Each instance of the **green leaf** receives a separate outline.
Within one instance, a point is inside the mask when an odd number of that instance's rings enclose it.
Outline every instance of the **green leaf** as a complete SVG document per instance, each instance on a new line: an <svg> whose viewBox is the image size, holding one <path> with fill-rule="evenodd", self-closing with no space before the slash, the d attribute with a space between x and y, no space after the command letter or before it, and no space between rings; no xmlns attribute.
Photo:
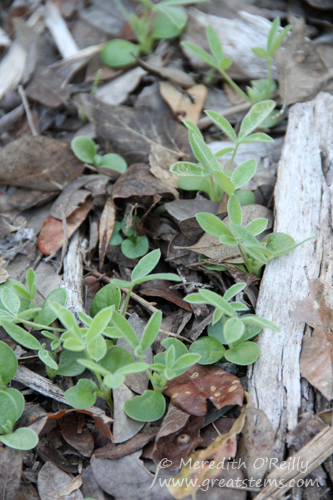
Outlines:
<svg viewBox="0 0 333 500"><path fill-rule="evenodd" d="M198 46L192 43L188 42L181 42L182 45L191 52L209 65L217 69L218 69L218 65L217 64L211 55L204 50L202 49Z"/></svg>
<svg viewBox="0 0 333 500"><path fill-rule="evenodd" d="M232 222L229 223L230 227L237 238L245 242L246 244L256 246L260 248L258 249L262 249L263 247L259 241L252 235L250 231L243 227L239 225Z"/></svg>
<svg viewBox="0 0 333 500"><path fill-rule="evenodd" d="M270 100L266 100L260 102L253 105L250 110L244 118L241 124L240 130L238 135L238 139L240 140L247 136L254 130L259 127L261 123L270 113L274 109L276 104L275 101Z"/></svg>
<svg viewBox="0 0 333 500"><path fill-rule="evenodd" d="M33 269L31 268L27 271L26 280L30 294L30 298L34 298L36 290L36 287L34 286L36 281L36 275Z"/></svg>
<svg viewBox="0 0 333 500"><path fill-rule="evenodd" d="M0 388L7 385L11 381L15 374L18 366L18 362L16 357L13 351L7 344L0 340Z"/></svg>
<svg viewBox="0 0 333 500"><path fill-rule="evenodd" d="M268 53L270 53L271 47L274 40L279 31L280 25L280 18L277 17L272 23L271 27L268 34L267 41L267 49Z"/></svg>
<svg viewBox="0 0 333 500"><path fill-rule="evenodd" d="M219 238L221 243L225 245L233 247L238 246L238 242L237 241L233 236L221 235Z"/></svg>
<svg viewBox="0 0 333 500"><path fill-rule="evenodd" d="M229 57L225 57L220 61L218 66L219 66L220 71L223 71L229 68L232 64L232 59Z"/></svg>
<svg viewBox="0 0 333 500"><path fill-rule="evenodd" d="M201 357L200 353L189 353L185 354L180 357L173 363L172 368L175 372L187 370L189 367L195 364L199 361Z"/></svg>
<svg viewBox="0 0 333 500"><path fill-rule="evenodd" d="M84 136L77 136L72 140L71 145L72 150L77 158L81 161L88 164L93 165L95 156L97 152L96 150L96 146L93 140L88 137Z"/></svg>
<svg viewBox="0 0 333 500"><path fill-rule="evenodd" d="M50 300L49 305L53 311L54 311L61 322L65 327L68 330L80 340L82 336L80 330L76 322L74 315L67 309L63 306L56 302Z"/></svg>
<svg viewBox="0 0 333 500"><path fill-rule="evenodd" d="M1 324L9 335L18 343L24 347L33 350L37 350L41 349L41 345L35 337L22 328L15 324L13 324L5 320L1 320Z"/></svg>
<svg viewBox="0 0 333 500"><path fill-rule="evenodd" d="M222 297L216 293L209 290L201 289L198 291L207 302L206 303L211 305L219 309L229 316L233 317L237 316L235 312L228 302Z"/></svg>
<svg viewBox="0 0 333 500"><path fill-rule="evenodd" d="M82 358L78 358L78 363L84 367L87 368L94 373L97 373L106 376L110 374L110 372L99 364L91 360Z"/></svg>
<svg viewBox="0 0 333 500"><path fill-rule="evenodd" d="M71 351L78 352L82 352L85 348L85 343L81 340L74 337L70 334L69 336L64 337L64 335L62 335L61 339L63 342L63 347Z"/></svg>
<svg viewBox="0 0 333 500"><path fill-rule="evenodd" d="M0 433L2 432L1 427L6 425L9 420L13 427L16 421L17 410L17 406L12 396L8 393L2 390L0 392Z"/></svg>
<svg viewBox="0 0 333 500"><path fill-rule="evenodd" d="M16 315L18 312L20 308L20 301L17 295L11 290L6 287L2 290L1 295L1 301L2 303L5 307L11 314Z"/></svg>
<svg viewBox="0 0 333 500"><path fill-rule="evenodd" d="M268 262L268 260L263 251L263 249L264 248L247 244L245 245L247 246L242 246L242 250L249 256L253 259L258 262L262 265L266 265Z"/></svg>
<svg viewBox="0 0 333 500"><path fill-rule="evenodd" d="M255 133L250 135L239 141L239 144L247 143L266 142L274 142L274 139L273 139L268 135L264 133L262 133L258 132L260 133Z"/></svg>
<svg viewBox="0 0 333 500"><path fill-rule="evenodd" d="M236 224L237 224L241 225L242 221L242 210L239 202L236 196L234 194L229 198L227 208L228 206L228 213L230 221Z"/></svg>
<svg viewBox="0 0 333 500"><path fill-rule="evenodd" d="M230 287L224 295L223 298L228 302L239 293L247 287L246 283L239 283Z"/></svg>
<svg viewBox="0 0 333 500"><path fill-rule="evenodd" d="M262 232L266 230L268 222L268 219L262 218L258 218L249 223L246 227L247 230L254 236L255 236L262 233Z"/></svg>
<svg viewBox="0 0 333 500"><path fill-rule="evenodd" d="M256 336L262 329L263 328L259 325L257 325L251 324L253 325L247 324L245 326L245 330L243 335L241 341L245 341Z"/></svg>
<svg viewBox="0 0 333 500"><path fill-rule="evenodd" d="M138 57L140 53L140 46L123 39L113 39L105 44L102 50L101 55L102 61L108 66L115 68L122 68L131 65L136 61L134 56Z"/></svg>
<svg viewBox="0 0 333 500"><path fill-rule="evenodd" d="M16 416L15 421L17 421L21 416L24 410L25 402L24 398L20 391L16 389L9 387L11 388L5 388L4 391L12 397L15 403L16 407Z"/></svg>
<svg viewBox="0 0 333 500"><path fill-rule="evenodd" d="M163 280L181 282L181 278L177 275L173 273L157 273L155 274L150 274L150 275L143 278L141 278L135 281L135 284L140 284L148 281L155 280Z"/></svg>
<svg viewBox="0 0 333 500"><path fill-rule="evenodd" d="M116 389L122 385L125 381L125 376L118 373L114 374L110 374L105 377L103 381L104 385L110 388L111 389Z"/></svg>
<svg viewBox="0 0 333 500"><path fill-rule="evenodd" d="M107 154L103 155L97 167L100 167L109 168L118 172L123 173L127 170L127 164L123 157L117 154L113 153L109 154Z"/></svg>
<svg viewBox="0 0 333 500"><path fill-rule="evenodd" d="M160 12L155 22L152 33L152 38L160 40L173 38L179 36L183 30L177 27L170 19L167 15L162 12Z"/></svg>
<svg viewBox="0 0 333 500"><path fill-rule="evenodd" d="M67 300L67 293L65 288L59 288L54 290L48 295L43 304L41 310L34 319L35 323L40 325L49 326L52 322L56 320L58 314L50 307L50 302L55 302L65 307ZM36 327L37 331L41 329L41 327Z"/></svg>
<svg viewBox="0 0 333 500"><path fill-rule="evenodd" d="M227 344L226 340L224 336L223 331L224 328L223 321L220 319L214 323L211 323L207 328L208 337L217 339L221 344Z"/></svg>
<svg viewBox="0 0 333 500"><path fill-rule="evenodd" d="M156 311L151 317L146 326L143 333L140 343L141 347L143 351L153 344L159 334L159 330L161 326L162 316L162 311Z"/></svg>
<svg viewBox="0 0 333 500"><path fill-rule="evenodd" d="M0 295L1 297L1 293L4 288L8 288L10 289L19 296L19 293L15 290L15 286L22 287L24 288L22 284L14 279L8 278L4 283L0 284ZM30 299L22 298L20 300L21 304L19 312L23 312L31 307L31 303ZM5 310L7 311L1 301L0 302L0 312L1 310Z"/></svg>
<svg viewBox="0 0 333 500"><path fill-rule="evenodd" d="M57 370L58 368L58 366L54 359L52 357L50 353L50 352L45 349L40 349L38 352L38 356L39 358L44 364L52 369Z"/></svg>
<svg viewBox="0 0 333 500"><path fill-rule="evenodd" d="M129 288L131 286L131 282L123 280L117 279L112 279L110 282L110 284L116 285L123 288Z"/></svg>
<svg viewBox="0 0 333 500"><path fill-rule="evenodd" d="M231 180L235 188L238 189L244 185L252 178L256 171L257 167L257 163L255 159L250 159L238 166L234 171L231 176Z"/></svg>
<svg viewBox="0 0 333 500"><path fill-rule="evenodd" d="M260 57L261 58L266 59L264 60L268 60L270 59L270 55L268 53L264 48L260 47L255 47L251 49L253 53L254 53Z"/></svg>
<svg viewBox="0 0 333 500"><path fill-rule="evenodd" d="M173 164L170 168L170 171L176 175L185 177L188 176L206 176L209 171L208 171L201 166L200 165L189 162L185 162L181 161L182 162L177 162Z"/></svg>
<svg viewBox="0 0 333 500"><path fill-rule="evenodd" d="M188 294L184 299L185 301L190 303L197 304L202 304L206 303L204 298L198 293Z"/></svg>
<svg viewBox="0 0 333 500"><path fill-rule="evenodd" d="M80 375L84 372L85 368L83 365L78 362L78 359L81 359L86 355L82 352L76 352L65 350L60 354L58 369L57 372L58 375L63 376L72 377Z"/></svg>
<svg viewBox="0 0 333 500"><path fill-rule="evenodd" d="M225 354L225 358L230 362L234 363L234 364L246 366L255 362L258 358L260 354L260 349L258 345L253 342L242 342L239 346L228 349Z"/></svg>
<svg viewBox="0 0 333 500"><path fill-rule="evenodd" d="M281 255L288 252L297 246L295 241L292 237L287 234L279 232L276 232L269 235L268 243L267 244L267 248L272 251L275 257Z"/></svg>
<svg viewBox="0 0 333 500"><path fill-rule="evenodd" d="M170 368L173 364L176 358L175 357L175 349L173 345L172 345L167 349L165 357L166 366Z"/></svg>
<svg viewBox="0 0 333 500"><path fill-rule="evenodd" d="M94 361L98 361L102 359L105 355L107 350L107 347L105 339L101 336L98 336L88 343L87 344L86 348L89 355Z"/></svg>
<svg viewBox="0 0 333 500"><path fill-rule="evenodd" d="M240 317L242 318L241 319L244 324L248 324L252 325L252 324L261 326L263 328L268 328L274 331L279 332L280 332L280 329L274 324L270 321L266 319L259 317L255 315L244 315Z"/></svg>
<svg viewBox="0 0 333 500"><path fill-rule="evenodd" d="M30 302L30 294L23 285L21 285L13 284L13 289L14 287L15 291L18 295L19 296L21 296L29 300Z"/></svg>
<svg viewBox="0 0 333 500"><path fill-rule="evenodd" d="M224 326L224 331L223 331L225 339L228 345L234 342L235 342L241 338L245 330L245 327L241 319L237 318L232 318L227 320Z"/></svg>
<svg viewBox="0 0 333 500"><path fill-rule="evenodd" d="M183 355L188 353L188 351L185 345L180 340L173 338L165 338L161 343L164 348L168 349L172 345L175 349L175 358L177 359Z"/></svg>
<svg viewBox="0 0 333 500"><path fill-rule="evenodd" d="M233 183L224 172L220 172L216 171L215 173L214 171L214 176L218 183L229 196L234 192L235 188L234 184Z"/></svg>
<svg viewBox="0 0 333 500"><path fill-rule="evenodd" d="M16 430L12 433L0 436L0 441L7 446L14 449L26 451L32 449L36 447L38 443L38 436L35 431L29 428L23 427Z"/></svg>
<svg viewBox="0 0 333 500"><path fill-rule="evenodd" d="M162 3L155 5L155 8L165 14L176 27L180 32L184 29L187 22L187 16L186 11L180 8L175 7L167 5L162 2Z"/></svg>
<svg viewBox="0 0 333 500"><path fill-rule="evenodd" d="M133 362L135 363L128 364L118 369L117 374L126 375L132 374L144 371L148 369L149 367L150 366L146 363L142 362Z"/></svg>
<svg viewBox="0 0 333 500"><path fill-rule="evenodd" d="M281 32L274 37L274 40L269 50L270 56L273 57L275 53L282 43L287 34L291 29L292 27L291 25L287 25Z"/></svg>
<svg viewBox="0 0 333 500"><path fill-rule="evenodd" d="M216 338L210 337L203 337L193 342L190 347L190 352L200 354L201 358L198 362L199 364L204 365L214 364L222 358L223 358L226 350L221 343Z"/></svg>
<svg viewBox="0 0 333 500"><path fill-rule="evenodd" d="M134 349L140 344L133 329L126 319L119 313L115 311L112 317L112 324L117 330L122 338Z"/></svg>
<svg viewBox="0 0 333 500"><path fill-rule="evenodd" d="M142 395L134 397L134 398L126 402L124 406L125 413L131 418L138 421L145 422L153 422L160 419L163 415L165 411L166 406L165 399L161 392L150 390L145 390Z"/></svg>
<svg viewBox="0 0 333 500"><path fill-rule="evenodd" d="M94 316L93 320L90 325L85 336L85 343L89 343L94 340L99 336L102 335L104 329L106 328L110 321L114 310L114 306L110 306L101 310Z"/></svg>
<svg viewBox="0 0 333 500"><path fill-rule="evenodd" d="M233 237L233 235L229 228L216 216L212 214L206 213L198 213L196 216L197 221L203 230L209 234L219 237L222 234Z"/></svg>
<svg viewBox="0 0 333 500"><path fill-rule="evenodd" d="M136 259L143 256L148 252L149 248L149 239L145 236L133 236L122 241L121 245L121 249L123 253L127 258L132 259Z"/></svg>
<svg viewBox="0 0 333 500"><path fill-rule="evenodd" d="M219 321L222 317L223 315L223 311L220 309L216 309L214 312L212 322L212 324L214 324Z"/></svg>
<svg viewBox="0 0 333 500"><path fill-rule="evenodd" d="M204 3L210 1L208 0L163 0L160 4L172 6L177 6L192 5L198 3Z"/></svg>
<svg viewBox="0 0 333 500"><path fill-rule="evenodd" d="M233 152L234 150L234 148L230 147L226 148L224 148L215 153L214 154L215 157L218 158L225 155ZM206 110L205 112L207 113Z"/></svg>
<svg viewBox="0 0 333 500"><path fill-rule="evenodd" d="M222 170L221 164L219 163L210 149L206 144L201 134L201 135L191 132L189 134L189 139L193 153L197 159L201 164L207 175L208 174L216 171L218 172Z"/></svg>
<svg viewBox="0 0 333 500"><path fill-rule="evenodd" d="M64 394L66 400L68 404L74 408L83 410L88 408L95 404L96 398L96 392L98 389L97 385L91 380L87 379L80 379L77 384L73 387L67 390Z"/></svg>
<svg viewBox="0 0 333 500"><path fill-rule="evenodd" d="M121 298L121 293L118 287L114 284L109 283L97 292L93 300L91 305L90 312L91 317L94 317L97 313L103 309L108 307L114 305L115 310L118 311L120 306Z"/></svg>
<svg viewBox="0 0 333 500"><path fill-rule="evenodd" d="M212 53L217 61L223 60L224 56L223 49L220 41L217 34L212 25L207 26L207 37L210 47Z"/></svg>
<svg viewBox="0 0 333 500"><path fill-rule="evenodd" d="M104 357L99 361L99 365L110 372L114 373L124 366L135 362L134 356L130 353L124 347L115 345L116 346L108 346L107 351Z"/></svg>
<svg viewBox="0 0 333 500"><path fill-rule="evenodd" d="M237 136L233 128L226 118L216 112L208 110L206 111L205 109L205 114L210 117L213 122L224 132L231 141L236 143L237 141Z"/></svg>
<svg viewBox="0 0 333 500"><path fill-rule="evenodd" d="M197 177L193 176L184 178L182 176L178 180L178 187L186 191L201 191L206 193L212 201L219 201L223 195L223 191L218 197L215 197L215 190L211 183L215 181L211 175L203 177Z"/></svg>
<svg viewBox="0 0 333 500"><path fill-rule="evenodd" d="M131 276L132 282L136 282L137 280L142 278L149 274L156 266L160 260L161 254L161 250L157 249L148 254L140 260L133 270Z"/></svg>

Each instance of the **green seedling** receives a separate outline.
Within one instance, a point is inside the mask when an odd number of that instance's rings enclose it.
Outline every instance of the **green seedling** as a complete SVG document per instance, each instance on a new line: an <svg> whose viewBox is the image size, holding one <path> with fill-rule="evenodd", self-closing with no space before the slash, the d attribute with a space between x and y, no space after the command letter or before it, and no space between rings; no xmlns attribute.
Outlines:
<svg viewBox="0 0 333 500"><path fill-rule="evenodd" d="M275 53L282 43L285 37L292 27L291 25L287 25L284 29L280 29L280 19L278 18L272 23L267 40L267 48L256 47L252 49L254 53L268 62L268 78L250 82L253 87L247 87L247 95L230 77L226 71L232 64L232 59L229 57L225 57L222 45L215 30L211 25L207 27L207 37L211 52L210 54L195 44L187 42L182 42L182 45L210 66L220 72L223 77L236 92L245 100L252 104L256 103L263 100L270 99L276 88L276 84L272 80L272 61ZM275 121L265 124L265 126L273 126Z"/></svg>
<svg viewBox="0 0 333 500"><path fill-rule="evenodd" d="M206 144L200 131L191 121L183 121L188 129L191 148L199 164L181 161L172 165L170 170L180 177L178 183L179 187L185 190L200 190L208 194L209 198L214 201L220 201L225 191L229 196L234 193L243 205L254 203L254 196L252 192L247 190L240 190L255 174L257 166L255 159L247 161L240 165L232 172L231 168L238 148L241 144L252 142L273 142L272 138L266 134L258 132L253 133L267 117L275 107L275 101L268 100L254 104L242 121L238 135L235 132L232 126L224 117L213 111L206 111L206 113L213 121L228 137L234 146L219 151L214 155ZM233 154L225 170L223 164L216 159L230 153Z"/></svg>
<svg viewBox="0 0 333 500"><path fill-rule="evenodd" d="M252 314L241 314L249 309L242 302L230 301L246 287L246 283L238 283L227 290L223 297L209 290L201 289L196 293L188 295L185 299L188 302L194 304L206 304L215 308L212 322L208 329L208 336L195 341L190 345L190 353L198 353L202 356L198 362L205 365L215 363L224 357L226 360L239 365L248 365L254 363L260 354L260 349L257 344L248 340L259 334L262 328L268 328L279 333L279 328L271 322L265 319ZM225 346L229 346L227 350Z"/></svg>
<svg viewBox="0 0 333 500"><path fill-rule="evenodd" d="M116 221L110 242L110 245L121 245L122 252L127 258L131 259L135 259L144 256L148 252L149 248L149 239L145 236L138 236L136 232L134 227L132 225L126 232L126 221L125 219L121 222ZM137 216L136 221L139 225L140 221Z"/></svg>
<svg viewBox="0 0 333 500"><path fill-rule="evenodd" d="M106 43L101 54L102 59L105 64L114 68L120 68L128 66L134 63L136 58L142 53L148 56L152 51L153 45L156 40L174 38L180 35L187 23L187 15L182 6L206 1L208 0L164 0L156 4L148 0L140 0L143 6L143 11L141 17L128 12L120 0L116 0L119 9L123 16L130 25L137 38L138 43L134 43L121 39L115 39Z"/></svg>
<svg viewBox="0 0 333 500"><path fill-rule="evenodd" d="M0 340L0 442L11 448L22 450L29 450L34 448L38 443L38 436L32 429L23 427L13 430L16 423L22 414L25 402L21 392L11 387L6 387L13 378L17 370L18 364L15 354L8 345Z"/></svg>
<svg viewBox="0 0 333 500"><path fill-rule="evenodd" d="M109 168L118 172L123 173L127 170L127 164L125 160L120 156L114 153L102 155L97 154L97 149L95 144L93 140L88 137L84 136L77 136L72 140L71 145L72 150L76 157L81 161L97 168Z"/></svg>
<svg viewBox="0 0 333 500"><path fill-rule="evenodd" d="M268 220L264 218L255 219L245 227L242 226L242 208L237 198L234 193L229 199L228 204L228 211L229 221L228 225L226 224L215 215L206 213L199 213L195 216L199 224L205 232L219 238L220 242L225 245L232 247L238 247L239 252L247 272L259 276L262 266L268 263L269 260L289 252L306 241L313 238L309 238L297 244L292 237L284 233L277 232L269 234L260 241L256 238L267 229Z"/></svg>

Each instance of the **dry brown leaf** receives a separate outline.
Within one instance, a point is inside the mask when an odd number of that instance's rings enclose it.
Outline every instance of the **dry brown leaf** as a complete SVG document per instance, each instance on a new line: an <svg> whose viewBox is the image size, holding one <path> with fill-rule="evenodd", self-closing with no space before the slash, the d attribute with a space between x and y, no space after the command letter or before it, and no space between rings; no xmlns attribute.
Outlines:
<svg viewBox="0 0 333 500"><path fill-rule="evenodd" d="M293 31L286 37L282 46L277 52L275 56L275 61L278 69L279 79L279 90L285 106L298 102L306 101L315 97L318 92L322 89L325 82L322 77L328 72L325 64L315 46L305 35L306 30L304 20L297 20L293 21Z"/></svg>
<svg viewBox="0 0 333 500"><path fill-rule="evenodd" d="M0 257L0 284L5 282L8 278L9 277L9 273L5 270L7 269L3 269L4 264L6 263L5 259L1 256Z"/></svg>
<svg viewBox="0 0 333 500"><path fill-rule="evenodd" d="M128 455L140 450L148 443L153 440L157 433L157 430L147 432L142 432L137 434L127 441L123 443L119 444L111 443L106 445L101 448L97 449L94 453L94 457L99 458L116 459L121 458Z"/></svg>
<svg viewBox="0 0 333 500"><path fill-rule="evenodd" d="M183 297L179 291L174 289L171 289L172 283L164 280L154 280L142 284L140 287L140 293L143 295L153 297L161 297L177 305L190 312L193 312L192 308L189 303L183 300Z"/></svg>
<svg viewBox="0 0 333 500"><path fill-rule="evenodd" d="M159 179L168 185L174 188L178 188L178 181L179 177L175 174L170 171L170 167L177 161L177 155L171 152L165 150L164 146L156 145L151 145L151 152L149 158L150 172L158 179Z"/></svg>
<svg viewBox="0 0 333 500"><path fill-rule="evenodd" d="M113 197L111 195L107 201L105 205L100 219L99 232L99 269L102 269L106 253L107 248L109 244L113 231L115 223L116 217L116 208L113 201Z"/></svg>
<svg viewBox="0 0 333 500"><path fill-rule="evenodd" d="M59 250L62 246L66 239L64 226L62 221L51 216L48 216L44 223L37 241L38 247L41 252L46 255L49 255ZM67 233L67 239L70 238L86 218L93 205L92 199L89 199L84 203L66 219Z"/></svg>
<svg viewBox="0 0 333 500"><path fill-rule="evenodd" d="M23 457L25 452L6 447L0 455L0 498L4 500L16 500L20 484L21 478L22 463Z"/></svg>
<svg viewBox="0 0 333 500"><path fill-rule="evenodd" d="M11 142L4 147L0 152L0 184L4 184L45 191L50 191L61 190L68 184L79 176L83 172L83 163L76 159L69 145L61 141L51 138L43 136L25 136L20 139Z"/></svg>
<svg viewBox="0 0 333 500"><path fill-rule="evenodd" d="M38 475L38 490L41 500L58 500L65 497L68 500L83 500L83 494L78 490L73 490L70 494L66 494L66 488L72 483L72 478L67 474L54 465L51 461L47 461L41 469Z"/></svg>
<svg viewBox="0 0 333 500"><path fill-rule="evenodd" d="M170 403L167 414L164 419L161 427L156 437L152 456L155 463L159 464L162 459L168 459L170 462L169 469L173 470L179 468L182 462L182 459L186 459L191 452L201 443L200 430L204 423L204 417L199 417L191 416L181 410Z"/></svg>
<svg viewBox="0 0 333 500"><path fill-rule="evenodd" d="M239 380L236 376L229 373L216 366L207 366L196 364L191 367L182 375L168 381L164 389L164 393L171 398L172 403L185 412L197 416L204 416L207 411L207 398L214 404L214 406L219 409L228 405L237 405L242 406L243 402L244 392Z"/></svg>
<svg viewBox="0 0 333 500"><path fill-rule="evenodd" d="M305 300L297 301L295 310L290 312L290 317L292 321L306 323L314 328L311 337L308 334L303 340L300 362L301 375L304 377L329 400L333 397L333 370L332 366L333 356L333 335L332 331L333 315L333 309L327 306L326 302L328 290L331 296L332 292L331 288L319 278L312 279L308 279L310 294Z"/></svg>
<svg viewBox="0 0 333 500"><path fill-rule="evenodd" d="M78 414L72 413L67 415L62 419L58 420L63 438L74 448L81 453L84 457L89 457L92 455L94 448L94 441L92 436L90 432L86 427L82 425L82 419L78 418Z"/></svg>
<svg viewBox="0 0 333 500"><path fill-rule="evenodd" d="M196 124L198 123L204 104L207 94L207 89L202 83L189 88L183 93L179 92L174 86L166 82L160 82L158 87L163 98L167 103L178 120L182 122L184 120L189 120Z"/></svg>
<svg viewBox="0 0 333 500"><path fill-rule="evenodd" d="M177 85L179 85L186 88L191 87L195 85L195 81L192 76L180 70L175 68L163 67L148 63L137 57L137 61L140 66L151 73L156 74L172 82Z"/></svg>

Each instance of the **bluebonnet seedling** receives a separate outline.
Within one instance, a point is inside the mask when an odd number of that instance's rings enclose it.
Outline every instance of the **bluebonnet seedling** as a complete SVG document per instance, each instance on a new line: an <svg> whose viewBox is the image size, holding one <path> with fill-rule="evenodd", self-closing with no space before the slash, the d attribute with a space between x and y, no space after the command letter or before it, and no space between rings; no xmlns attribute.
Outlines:
<svg viewBox="0 0 333 500"><path fill-rule="evenodd" d="M105 168L109 168L118 172L123 173L127 170L127 164L125 160L119 155L113 153L102 155L97 154L97 149L95 144L93 140L88 137L84 136L77 136L72 140L71 145L72 150L76 157L81 161L97 168L101 167Z"/></svg>

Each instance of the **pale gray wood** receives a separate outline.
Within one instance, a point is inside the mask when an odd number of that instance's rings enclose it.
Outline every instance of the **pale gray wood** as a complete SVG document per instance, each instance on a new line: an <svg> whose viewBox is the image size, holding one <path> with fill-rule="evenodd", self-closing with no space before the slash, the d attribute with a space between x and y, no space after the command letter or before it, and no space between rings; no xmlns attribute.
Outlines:
<svg viewBox="0 0 333 500"><path fill-rule="evenodd" d="M82 282L83 274L83 253L87 246L87 241L82 239L80 236L79 230L77 230L71 238L68 246L68 250L64 262L64 270L62 286L66 289L67 295L67 308L76 314L79 312L84 312L83 297L83 286Z"/></svg>
<svg viewBox="0 0 333 500"><path fill-rule="evenodd" d="M312 236L317 239L307 242L288 254L272 260L266 268L261 284L256 314L272 321L281 328L280 334L265 328L260 335L258 343L261 349L261 355L256 363L248 371L249 392L252 404L266 413L277 433L275 444L275 454L281 458L285 444L285 433L296 426L301 402L301 391L299 359L305 325L300 323L292 323L289 316L289 311L294 309L297 300L304 299L310 292L303 267L307 267L310 278L319 277L332 285L332 225L331 221L333 169L331 165L333 158L333 97L326 93L321 93L312 101L294 105L290 110L288 127L279 167L275 195L275 231L285 232L293 236L297 242Z"/></svg>

